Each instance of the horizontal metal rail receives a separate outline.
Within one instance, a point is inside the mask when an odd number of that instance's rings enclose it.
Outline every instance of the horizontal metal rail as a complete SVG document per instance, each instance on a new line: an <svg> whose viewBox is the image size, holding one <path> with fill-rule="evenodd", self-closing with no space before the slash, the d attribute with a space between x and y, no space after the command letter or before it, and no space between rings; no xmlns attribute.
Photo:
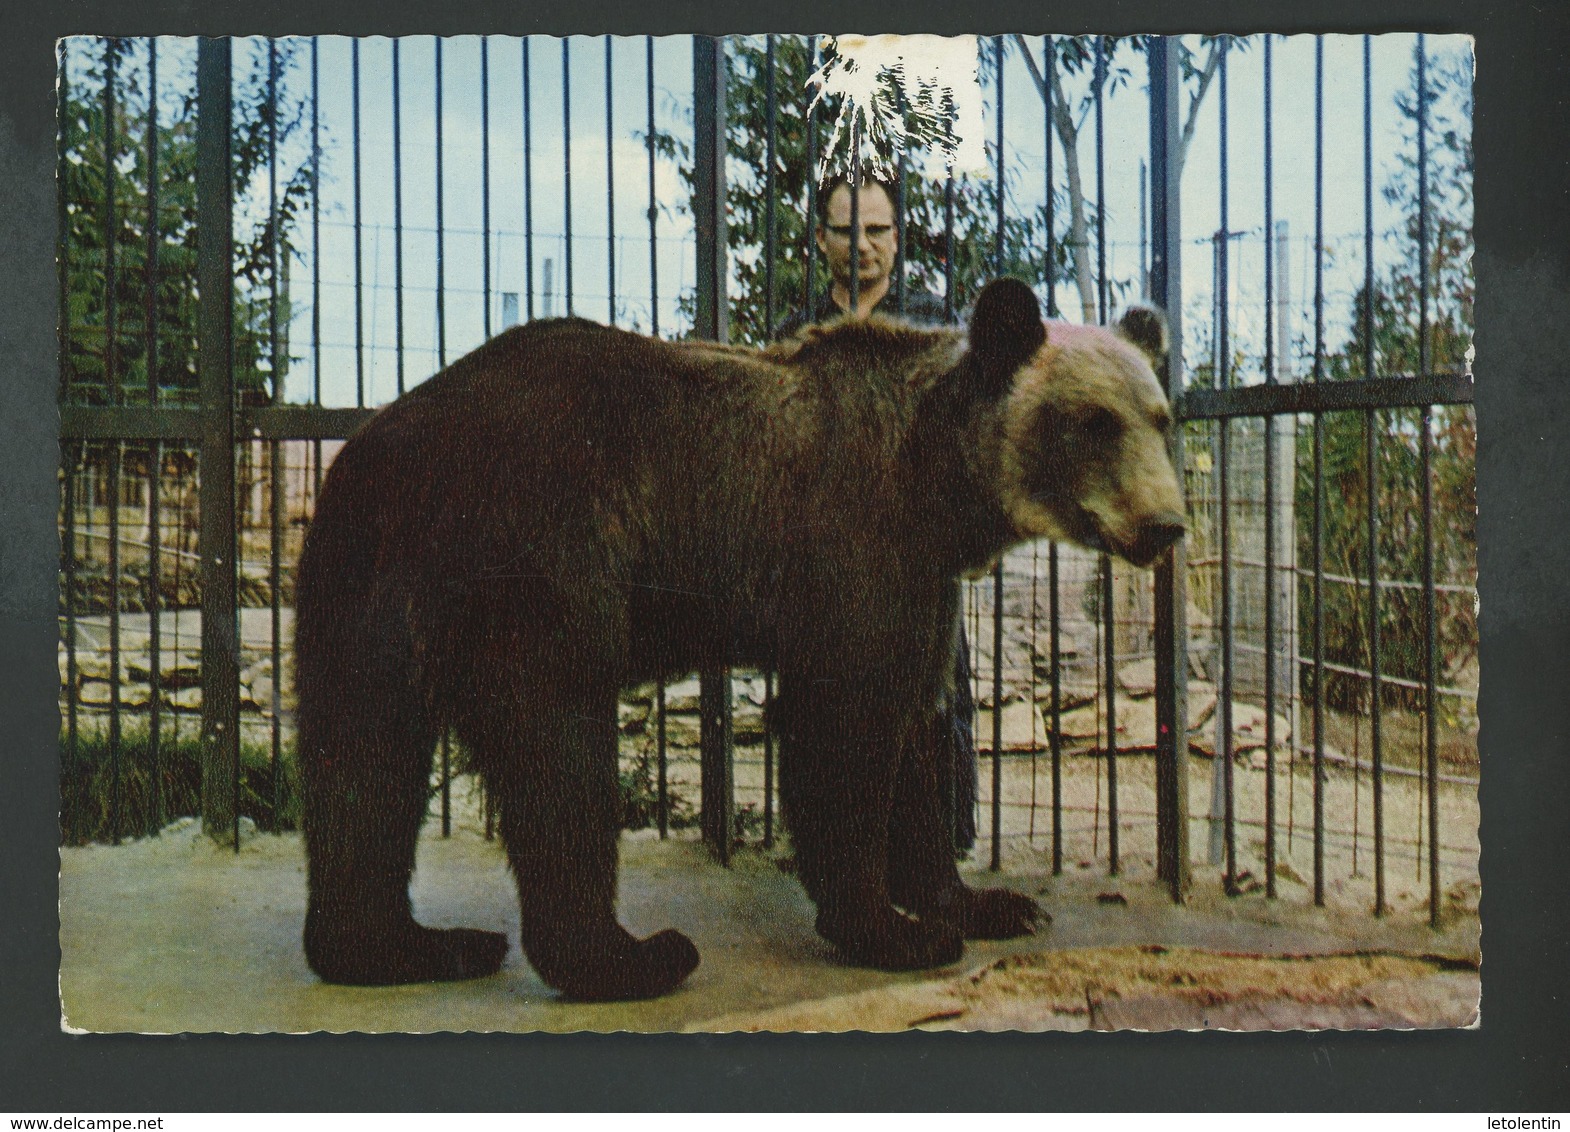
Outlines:
<svg viewBox="0 0 1570 1132"><path fill-rule="evenodd" d="M1426 376L1399 376L1355 381L1318 381L1233 387L1229 389L1187 389L1178 401L1177 416L1184 421L1372 409L1424 408L1436 405L1469 404L1473 402L1473 378L1464 373Z"/></svg>
<svg viewBox="0 0 1570 1132"><path fill-rule="evenodd" d="M67 440L193 440L201 436L202 410L195 408L136 406L60 406L60 437ZM346 438L375 413L374 409L285 405L238 409L235 434L239 439L282 440L329 440Z"/></svg>

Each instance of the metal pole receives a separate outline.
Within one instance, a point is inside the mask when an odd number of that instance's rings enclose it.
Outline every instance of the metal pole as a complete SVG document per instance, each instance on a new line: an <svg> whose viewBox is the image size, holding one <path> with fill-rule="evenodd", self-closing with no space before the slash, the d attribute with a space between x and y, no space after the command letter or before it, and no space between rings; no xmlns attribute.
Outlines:
<svg viewBox="0 0 1570 1132"><path fill-rule="evenodd" d="M231 835L238 852L238 631L236 606L235 455L235 398L233 366L233 285L231 137L231 40L202 37L197 43L197 223L202 236L199 248L198 360L202 422L199 498L202 577L203 774L202 801L204 829L215 838Z"/></svg>
<svg viewBox="0 0 1570 1132"><path fill-rule="evenodd" d="M1264 452L1265 598L1264 621L1265 664L1264 670L1266 725L1265 840L1266 897L1273 900L1277 895L1276 862L1276 839L1275 744L1276 661L1275 652L1277 589L1277 564L1275 558L1278 517L1276 513L1275 421L1273 416L1264 417ZM1267 33L1264 38L1264 161L1265 345L1264 378L1268 385L1276 382L1274 294L1273 98L1273 38Z"/></svg>
<svg viewBox="0 0 1570 1132"><path fill-rule="evenodd" d="M612 36L608 34L604 38L605 61L606 145L608 295L608 323L616 325L616 252L614 190L614 143L612 67L613 63Z"/></svg>
<svg viewBox="0 0 1570 1132"><path fill-rule="evenodd" d="M1220 500L1221 620L1222 681L1218 706L1221 733L1217 756L1222 759L1224 802L1225 872L1224 888L1230 894L1237 890L1235 771L1233 757L1232 702L1234 688L1232 564L1231 560L1230 419L1219 421L1219 456L1217 467ZM1231 387L1229 304L1229 258L1231 234L1229 230L1228 105L1227 39L1223 41L1219 70L1219 187L1220 233L1218 244L1217 306L1219 318L1217 383L1221 389Z"/></svg>
<svg viewBox="0 0 1570 1132"><path fill-rule="evenodd" d="M154 439L149 446L148 477L149 582L148 587L149 641L149 755L150 765L149 832L156 834L163 826L163 794L161 756L161 606L161 489L162 442ZM156 407L159 401L157 296L160 236L158 218L158 123L157 38L148 38L147 213L144 265L144 323L148 404Z"/></svg>
<svg viewBox="0 0 1570 1132"><path fill-rule="evenodd" d="M1370 410L1365 421L1368 567L1368 651L1370 678L1370 725L1374 830L1375 916L1382 916L1386 913L1383 775L1380 633L1378 455L1379 412ZM1364 379L1375 377L1374 320L1374 270L1371 36L1363 36L1364 119L1364 237Z"/></svg>
<svg viewBox="0 0 1570 1132"><path fill-rule="evenodd" d="M1107 741L1106 745L1109 866L1110 875L1117 876L1120 872L1120 820L1118 787L1117 710L1117 663L1114 577L1111 557L1103 553L1100 560L1102 589L1102 609L1104 632ZM1095 43L1094 109L1097 188L1097 265L1098 321L1105 326L1108 316L1108 284L1106 266L1104 107L1104 91L1107 74L1104 37L1097 36Z"/></svg>
<svg viewBox="0 0 1570 1132"><path fill-rule="evenodd" d="M1325 902L1324 867L1324 713L1323 610L1322 598L1324 513L1325 507L1323 473L1324 444L1322 414L1316 412L1313 421L1313 477L1314 499L1313 534L1313 606L1312 651L1314 678L1313 831L1314 904L1321 907ZM1315 333L1313 375L1317 383L1323 379L1324 339L1323 240L1323 145L1324 137L1323 104L1323 36L1315 36L1315 155L1314 178L1315 204Z"/></svg>
<svg viewBox="0 0 1570 1132"><path fill-rule="evenodd" d="M355 352L356 388L356 407L365 407L364 327L363 308L363 255L361 127L360 42L357 38L351 40L352 98L353 226L354 252Z"/></svg>
<svg viewBox="0 0 1570 1132"><path fill-rule="evenodd" d="M659 333L658 263L657 226L655 116L654 91L654 40L652 36L646 36L646 94L647 116L648 188L649 257L650 265L650 333L656 337Z"/></svg>
<svg viewBox="0 0 1570 1132"><path fill-rule="evenodd" d="M993 872L1001 870L1002 822L1002 679L1004 570L1001 557L993 571L992 648L992 688L993 694L991 816L992 838L990 867ZM996 184L996 218L993 255L993 272L996 277L1003 273L1005 234L1005 190L1004 131L1003 36L994 36L996 120L995 152Z"/></svg>
<svg viewBox="0 0 1570 1132"><path fill-rule="evenodd" d="M1155 618L1157 745L1157 823L1158 871L1175 902L1184 901L1189 883L1188 724L1187 691L1186 546L1180 539L1155 567ZM1148 51L1150 103L1151 235L1151 299L1169 314L1170 352L1157 371L1170 402L1180 412L1183 386L1180 186L1176 163L1180 132L1180 71L1177 39L1165 36L1151 41ZM1183 426L1176 425L1168 446L1180 484L1183 480Z"/></svg>
<svg viewBox="0 0 1570 1132"><path fill-rule="evenodd" d="M1433 431L1432 408L1425 406L1421 413L1421 473L1423 480L1423 582L1425 633L1425 666L1424 699L1428 816L1429 884L1429 920L1431 927L1439 927L1441 910L1439 855L1439 804L1438 787L1437 680L1438 660L1434 565L1432 436ZM1417 44L1418 104L1419 274L1419 377L1426 378L1430 370L1429 307L1427 148L1428 90L1426 80L1426 38L1419 33Z"/></svg>
<svg viewBox="0 0 1570 1132"><path fill-rule="evenodd" d="M724 343L729 339L726 288L725 161L726 102L726 65L724 41L716 36L693 37L695 124L693 209L697 260L694 331L697 337ZM701 723L700 734L702 825L704 839L722 863L728 863L734 808L734 760L731 673L727 666L700 672Z"/></svg>
<svg viewBox="0 0 1570 1132"><path fill-rule="evenodd" d="M113 37L105 39L104 133L103 139L104 173L104 377L107 400L114 406L122 401L118 363L117 244L118 240L116 148L116 70L118 43ZM108 447L108 559L110 602L109 614L110 630L109 684L110 696L109 739L111 778L109 818L112 841L120 843L122 787L122 743L120 677L121 658L120 591L120 486L124 445L113 441Z"/></svg>

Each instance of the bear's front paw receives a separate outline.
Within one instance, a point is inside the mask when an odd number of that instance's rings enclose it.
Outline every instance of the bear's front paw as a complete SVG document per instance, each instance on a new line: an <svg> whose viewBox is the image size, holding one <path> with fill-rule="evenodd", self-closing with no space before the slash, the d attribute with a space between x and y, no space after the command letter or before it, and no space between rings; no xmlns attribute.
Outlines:
<svg viewBox="0 0 1570 1132"><path fill-rule="evenodd" d="M963 942L959 934L946 924L914 920L889 907L879 915L850 917L820 912L816 926L818 934L836 946L847 959L856 964L892 971L920 969L944 966L957 962L963 954Z"/></svg>

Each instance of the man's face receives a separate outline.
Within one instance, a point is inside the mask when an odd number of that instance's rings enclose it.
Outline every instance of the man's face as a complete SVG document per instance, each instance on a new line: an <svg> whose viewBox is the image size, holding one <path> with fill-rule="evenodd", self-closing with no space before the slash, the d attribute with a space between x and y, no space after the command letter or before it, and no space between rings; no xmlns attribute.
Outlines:
<svg viewBox="0 0 1570 1132"><path fill-rule="evenodd" d="M874 184L861 187L859 199L858 283L861 288L872 286L886 279L893 269L897 242L892 203L882 188ZM851 219L851 188L843 183L837 186L827 201L826 224L820 224L817 231L817 241L835 281L848 289L850 283L852 238Z"/></svg>

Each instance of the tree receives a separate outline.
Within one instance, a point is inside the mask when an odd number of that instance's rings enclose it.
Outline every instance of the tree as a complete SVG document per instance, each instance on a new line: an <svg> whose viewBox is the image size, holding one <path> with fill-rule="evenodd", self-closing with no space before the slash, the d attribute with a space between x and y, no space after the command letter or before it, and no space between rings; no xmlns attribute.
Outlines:
<svg viewBox="0 0 1570 1132"><path fill-rule="evenodd" d="M1464 50L1434 58L1426 69L1428 136L1426 204L1428 372L1463 371L1473 331L1471 85L1470 53ZM1373 292L1359 289L1348 342L1324 359L1327 380L1349 380L1419 372L1422 285L1417 149L1418 77L1414 62L1411 88L1396 96L1406 138L1395 172L1382 190L1401 217L1385 238L1395 250L1393 261L1375 281ZM1406 584L1422 578L1423 539L1422 418L1413 410L1387 410L1374 415L1380 574ZM1431 411L1434 569L1437 582L1476 585L1475 419L1470 408L1440 406ZM1325 570L1360 578L1368 572L1367 418L1361 413L1324 414ZM1388 676L1422 682L1427 672L1422 589L1408 584L1381 587L1379 625L1381 669ZM1369 659L1367 590L1354 585L1322 585L1327 661L1366 669ZM1476 608L1466 588L1435 594L1440 684L1449 682L1476 657ZM1327 701L1350 710L1366 702L1367 682L1332 672L1326 679ZM1300 517L1313 514L1311 434L1299 432L1297 503ZM1414 705L1419 701L1413 690L1386 685L1387 698ZM1311 525L1299 522L1301 561L1309 561ZM1313 609L1306 582L1300 593L1303 610ZM1374 372L1367 373L1371 322Z"/></svg>
<svg viewBox="0 0 1570 1132"><path fill-rule="evenodd" d="M1147 51L1151 37L1104 38L1100 72L1095 71L1095 37L1061 37L1053 41L1052 57L1039 66L1025 37L1017 34L1011 38L1026 63L1040 97L1051 106L1052 126L1064 164L1068 227L1064 244L1070 256L1072 277L1079 294L1083 321L1096 321L1095 277L1087 202L1078 146L1088 118L1093 112L1099 86L1103 99L1132 80L1130 68L1118 57L1125 47L1136 54ZM1181 80L1189 93L1175 161L1175 180L1180 182L1188 149L1197 128L1199 111L1228 49L1246 49L1248 41L1226 36L1201 37L1207 50L1204 65L1199 65L1184 40L1178 39ZM1075 100L1067 96L1063 75L1082 76L1089 72L1087 89Z"/></svg>
<svg viewBox="0 0 1570 1132"><path fill-rule="evenodd" d="M94 47L71 39L62 53L59 137L66 265L66 354L63 377L75 402L104 403L109 397L106 368L110 308L106 250L113 246L114 371L126 402L145 402L148 388L147 317L149 122L147 44L107 37ZM292 234L313 193L309 162L281 163L277 207L268 208L269 147L273 129L281 151L304 123L306 100L292 93L286 80L300 41L282 40L276 46L277 99L268 99L269 63L266 43L258 44L236 85L232 125L234 197L246 228L235 241L235 373L243 397L263 397L273 369L282 370L288 360L269 358L269 308L274 238L281 264L293 253ZM196 391L199 230L196 223L196 103L194 90L171 97L165 58L155 143L157 211L153 234L153 331L156 337L156 386L171 401L190 400ZM288 325L287 296L280 295L279 324ZM67 68L66 59L86 54L86 65Z"/></svg>

